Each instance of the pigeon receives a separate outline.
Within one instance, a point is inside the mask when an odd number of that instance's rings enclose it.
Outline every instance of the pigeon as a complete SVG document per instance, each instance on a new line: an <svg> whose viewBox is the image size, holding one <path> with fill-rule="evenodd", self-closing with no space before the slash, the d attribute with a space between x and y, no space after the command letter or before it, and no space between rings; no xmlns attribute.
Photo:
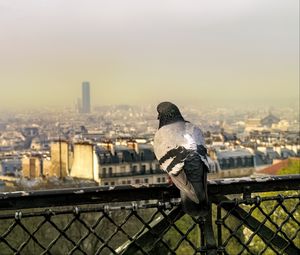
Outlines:
<svg viewBox="0 0 300 255"><path fill-rule="evenodd" d="M207 150L205 146L205 140L202 132L199 128L183 118L177 106L170 102L162 102L157 106L159 126L154 138L154 152L162 170L166 171L177 188L179 188L182 202L183 210L188 214L192 216L203 216L207 215L208 207L207 182L207 174L209 171L209 165L207 157Z"/></svg>

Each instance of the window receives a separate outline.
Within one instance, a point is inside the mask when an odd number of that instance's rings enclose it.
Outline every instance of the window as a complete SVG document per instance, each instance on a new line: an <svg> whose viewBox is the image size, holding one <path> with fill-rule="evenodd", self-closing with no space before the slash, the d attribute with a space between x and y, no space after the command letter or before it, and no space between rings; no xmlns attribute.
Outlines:
<svg viewBox="0 0 300 255"><path fill-rule="evenodd" d="M115 186L115 182L111 182L112 187L114 184Z"/></svg>
<svg viewBox="0 0 300 255"><path fill-rule="evenodd" d="M107 186L108 184L108 182L106 182L103 184Z"/></svg>
<svg viewBox="0 0 300 255"><path fill-rule="evenodd" d="M131 181L129 180L127 180L127 184L131 184Z"/></svg>
<svg viewBox="0 0 300 255"><path fill-rule="evenodd" d="M148 183L148 178L145 178L144 181L144 183Z"/></svg>
<svg viewBox="0 0 300 255"><path fill-rule="evenodd" d="M132 161L134 161L135 157L134 158L134 153L130 153Z"/></svg>
<svg viewBox="0 0 300 255"><path fill-rule="evenodd" d="M112 176L112 167L109 167L109 176Z"/></svg>
<svg viewBox="0 0 300 255"><path fill-rule="evenodd" d="M122 184L125 185L126 183L125 179L124 181L123 179Z"/></svg>
<svg viewBox="0 0 300 255"><path fill-rule="evenodd" d="M138 180L137 178L135 181L135 184L139 184L140 182L139 178Z"/></svg>
<svg viewBox="0 0 300 255"><path fill-rule="evenodd" d="M137 172L137 167L138 166L134 165L132 167L132 172L133 174Z"/></svg>
<svg viewBox="0 0 300 255"><path fill-rule="evenodd" d="M210 170L211 172L215 172L216 171L215 164L216 163L212 163L208 165L210 165Z"/></svg>
<svg viewBox="0 0 300 255"><path fill-rule="evenodd" d="M254 165L253 160L253 158L251 157L247 157L246 160L246 165L249 166L253 166Z"/></svg>
<svg viewBox="0 0 300 255"><path fill-rule="evenodd" d="M105 158L106 158L106 162L109 163L111 163L111 158L109 153L106 153Z"/></svg>
<svg viewBox="0 0 300 255"><path fill-rule="evenodd" d="M146 165L142 165L141 168L141 172L143 175L146 171Z"/></svg>
<svg viewBox="0 0 300 255"><path fill-rule="evenodd" d="M162 177L162 182L165 183L166 182L165 177Z"/></svg>
<svg viewBox="0 0 300 255"><path fill-rule="evenodd" d="M234 168L235 166L235 159L231 157L229 159L229 164L230 168Z"/></svg>
<svg viewBox="0 0 300 255"><path fill-rule="evenodd" d="M118 152L117 154L120 162L124 162L123 153L122 152Z"/></svg>
<svg viewBox="0 0 300 255"><path fill-rule="evenodd" d="M141 152L140 157L141 157L141 161L144 161L145 160L144 153L145 152Z"/></svg>
<svg viewBox="0 0 300 255"><path fill-rule="evenodd" d="M224 169L227 169L229 164L229 161L228 160L223 158L222 161L222 165L221 163L222 167L220 168Z"/></svg>
<svg viewBox="0 0 300 255"><path fill-rule="evenodd" d="M161 182L161 178L159 176L157 179L157 183L160 183Z"/></svg>
<svg viewBox="0 0 300 255"><path fill-rule="evenodd" d="M102 169L103 173L103 177L107 177L105 176L107 175L106 168L104 168Z"/></svg>
<svg viewBox="0 0 300 255"><path fill-rule="evenodd" d="M245 157L241 158L241 162L242 166L243 166L247 165L245 163L245 158L243 158Z"/></svg>

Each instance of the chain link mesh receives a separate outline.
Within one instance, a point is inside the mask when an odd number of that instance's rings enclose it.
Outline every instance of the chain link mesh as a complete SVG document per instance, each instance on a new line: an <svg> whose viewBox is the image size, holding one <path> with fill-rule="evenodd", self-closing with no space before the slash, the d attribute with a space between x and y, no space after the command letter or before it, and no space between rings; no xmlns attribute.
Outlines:
<svg viewBox="0 0 300 255"><path fill-rule="evenodd" d="M205 238L203 230L203 220L194 218L184 214L181 208L180 201L175 199L168 201L149 201L113 203L94 205L84 205L73 207L56 207L44 209L38 208L26 209L18 211L0 211L0 254L51 254L55 255L66 254L108 254L206 254ZM299 193L291 192L279 194L267 194L244 199L231 197L221 200L212 207L212 211L218 254L298 254L300 247L300 224Z"/></svg>

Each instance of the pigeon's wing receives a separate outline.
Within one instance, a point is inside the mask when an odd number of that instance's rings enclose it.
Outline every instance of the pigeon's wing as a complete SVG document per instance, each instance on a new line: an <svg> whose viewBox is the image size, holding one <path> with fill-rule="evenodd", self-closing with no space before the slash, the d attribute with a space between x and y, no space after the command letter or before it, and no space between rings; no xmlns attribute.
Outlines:
<svg viewBox="0 0 300 255"><path fill-rule="evenodd" d="M196 195L198 199L201 204L206 204L208 200L207 191L207 170L205 164L202 160L201 156L196 152L192 152L194 153L189 154L185 161L184 167L184 171L186 175L187 179L192 185L194 189Z"/></svg>
<svg viewBox="0 0 300 255"><path fill-rule="evenodd" d="M199 203L199 199L198 199L195 191L193 186L187 178L187 177L184 171L180 171L177 175L170 174L170 176L172 181L176 186L178 188L190 199L194 202L198 204Z"/></svg>
<svg viewBox="0 0 300 255"><path fill-rule="evenodd" d="M207 172L206 167L200 156L197 152L190 152L185 158L181 170L176 172L174 170L169 172L169 174L173 182L182 192L187 197L194 202L198 204L199 203L203 205L207 205Z"/></svg>
<svg viewBox="0 0 300 255"><path fill-rule="evenodd" d="M208 173L210 170L210 166L207 157L208 157L205 143L205 139L203 134L200 128L192 124L187 122L185 126L186 128L186 133L185 137L186 137L190 140L190 144L194 145L192 146L191 146L200 156L203 163L206 165Z"/></svg>
<svg viewBox="0 0 300 255"><path fill-rule="evenodd" d="M184 137L185 128L184 126L184 122L176 123L164 126L157 131L154 138L154 152L156 157L159 161L161 168L169 173L173 169L176 173L182 169L186 149L183 145L185 140Z"/></svg>

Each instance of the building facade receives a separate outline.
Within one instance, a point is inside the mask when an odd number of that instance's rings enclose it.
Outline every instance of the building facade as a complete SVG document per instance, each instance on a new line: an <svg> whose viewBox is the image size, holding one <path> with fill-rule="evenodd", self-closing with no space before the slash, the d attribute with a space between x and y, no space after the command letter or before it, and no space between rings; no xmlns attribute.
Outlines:
<svg viewBox="0 0 300 255"><path fill-rule="evenodd" d="M41 176L42 168L42 160L40 157L36 157L30 156L32 157L24 157L22 160L22 165L23 177L31 179L40 177Z"/></svg>
<svg viewBox="0 0 300 255"><path fill-rule="evenodd" d="M140 144L135 141L128 141L126 145L116 145L110 142L100 144L97 148L97 154L99 162L99 173L100 185L108 185L112 186L117 185L148 185L160 183L166 183L169 181L168 176L164 171L160 170L159 164L154 155L152 144Z"/></svg>
<svg viewBox="0 0 300 255"><path fill-rule="evenodd" d="M92 144L88 142L78 142L74 144L73 155L73 162L70 173L70 176L77 178L88 179L94 180L99 183L99 170L98 161L96 157L95 150L95 146Z"/></svg>
<svg viewBox="0 0 300 255"><path fill-rule="evenodd" d="M54 176L62 178L68 176L69 174L69 169L70 167L69 162L70 158L69 145L67 141L59 140L51 142L51 165L50 172L45 174L49 176Z"/></svg>

